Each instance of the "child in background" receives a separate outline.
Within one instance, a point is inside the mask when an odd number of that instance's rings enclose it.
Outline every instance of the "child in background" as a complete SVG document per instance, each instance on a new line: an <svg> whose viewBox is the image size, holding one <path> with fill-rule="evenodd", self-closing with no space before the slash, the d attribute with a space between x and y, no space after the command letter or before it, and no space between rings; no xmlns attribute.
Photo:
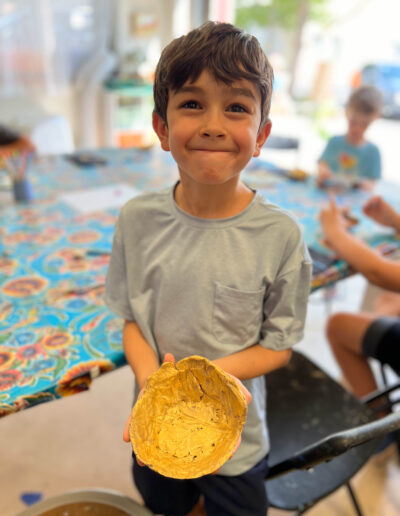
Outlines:
<svg viewBox="0 0 400 516"><path fill-rule="evenodd" d="M337 313L330 317L327 324L327 334L330 345L348 383L356 396L363 397L378 388L368 361L368 356L388 364L400 374L400 318L369 313ZM332 198L330 206L320 212L320 220L327 244L332 248L357 271L364 275L371 283L393 292L400 292L400 262L387 259L347 232L347 223ZM400 232L400 214L379 196L374 196L367 201L363 209L365 214L384 226L393 228L396 232Z"/></svg>
<svg viewBox="0 0 400 516"><path fill-rule="evenodd" d="M264 479L268 469L267 458L269 446L266 418L265 374L286 364L291 356L290 348L302 338L311 274L311 264L300 228L291 216L240 181L240 173L253 156L257 157L272 128L268 118L272 89L273 71L256 38L229 24L209 22L172 42L163 51L155 73L153 127L160 140L162 149L171 153L177 164L180 179L175 185L160 191L146 193L131 200L122 209L115 230L112 254L107 275L105 300L110 309L124 318L123 344L126 357L136 377L136 393L145 386L147 377L158 369L164 356L178 360L194 354L202 355L242 381L252 395L241 443L236 453L216 474L190 480L176 480L162 476L134 460L133 469L134 480L146 504L153 512L178 516L204 514L211 516L266 516L267 506ZM123 438L129 443L128 421Z"/></svg>
<svg viewBox="0 0 400 516"><path fill-rule="evenodd" d="M12 130L5 126L0 124L0 158L6 158L15 153L34 153L36 150L35 146L31 139Z"/></svg>
<svg viewBox="0 0 400 516"><path fill-rule="evenodd" d="M380 92L372 86L361 86L352 93L347 103L345 113L348 125L347 134L332 137L328 142L318 162L317 177L317 186L322 187L329 183L329 179L334 181L334 175L340 174L344 181L349 180L365 189L372 189L375 181L381 177L381 157L378 147L365 139L365 132L374 120L380 116L382 105L382 97Z"/></svg>

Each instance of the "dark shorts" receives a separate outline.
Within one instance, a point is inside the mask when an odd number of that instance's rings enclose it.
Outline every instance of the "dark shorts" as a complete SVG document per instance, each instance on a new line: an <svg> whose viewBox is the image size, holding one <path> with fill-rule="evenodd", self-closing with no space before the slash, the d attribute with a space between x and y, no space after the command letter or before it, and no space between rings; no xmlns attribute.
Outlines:
<svg viewBox="0 0 400 516"><path fill-rule="evenodd" d="M147 467L138 466L133 453L133 475L136 486L144 500L146 507L156 514L179 516L185 516L195 505L203 494L207 516L266 516L268 505L264 480L268 470L267 458L263 459L250 470L238 476L208 475L196 479L184 480L171 479L160 475Z"/></svg>
<svg viewBox="0 0 400 516"><path fill-rule="evenodd" d="M387 364L400 374L400 319L393 317L380 317L371 323L367 330L362 342L362 349L364 356L374 358L378 360L383 364Z"/></svg>

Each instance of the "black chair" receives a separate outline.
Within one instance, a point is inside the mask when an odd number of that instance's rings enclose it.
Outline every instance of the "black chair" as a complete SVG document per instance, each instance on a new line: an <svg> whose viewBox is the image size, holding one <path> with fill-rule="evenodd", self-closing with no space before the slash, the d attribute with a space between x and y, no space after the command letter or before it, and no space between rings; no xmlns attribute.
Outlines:
<svg viewBox="0 0 400 516"><path fill-rule="evenodd" d="M380 411L395 411L394 407L400 406L400 397L398 396L399 392L394 393L400 389L400 380L398 379L392 383L388 379L388 370L395 374L395 371L386 364L380 364L381 382L383 386L379 389L362 398L363 403L370 404L374 403L374 408L375 412ZM400 457L400 431L394 434L394 438L396 443L399 455ZM396 397L392 395L396 393Z"/></svg>
<svg viewBox="0 0 400 516"><path fill-rule="evenodd" d="M362 516L361 509L349 481L376 451L384 436L400 428L400 411L377 420L374 411L346 390L311 361L299 352L294 352L290 363L285 367L266 375L268 393L267 400L267 409L271 446L269 461L271 466L266 482L266 488L271 506L283 510L297 511L297 515L303 514L319 501L343 485L347 487L357 515Z"/></svg>

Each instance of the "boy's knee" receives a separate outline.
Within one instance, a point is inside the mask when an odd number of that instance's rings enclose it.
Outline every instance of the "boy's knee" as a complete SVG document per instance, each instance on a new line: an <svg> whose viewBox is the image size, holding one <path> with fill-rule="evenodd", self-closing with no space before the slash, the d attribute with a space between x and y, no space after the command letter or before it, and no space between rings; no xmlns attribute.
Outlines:
<svg viewBox="0 0 400 516"><path fill-rule="evenodd" d="M328 339L331 344L335 344L336 343L339 332L343 329L343 325L348 314L338 312L332 315L329 318L326 325L326 335Z"/></svg>

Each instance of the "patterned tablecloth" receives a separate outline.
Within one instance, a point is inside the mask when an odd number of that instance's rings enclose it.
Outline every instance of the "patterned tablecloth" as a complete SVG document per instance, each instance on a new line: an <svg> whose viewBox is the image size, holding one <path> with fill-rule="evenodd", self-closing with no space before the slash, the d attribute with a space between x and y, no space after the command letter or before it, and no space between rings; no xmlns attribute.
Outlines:
<svg viewBox="0 0 400 516"><path fill-rule="evenodd" d="M62 156L42 158L33 163L28 172L34 191L34 201L28 204L0 206L0 417L38 404L88 389L92 378L125 364L121 341L122 321L105 307L102 298L114 226L118 213L117 207L82 213L61 200L60 194L122 183L141 191L162 187L172 183L178 178L176 168L169 154L156 150L122 150L100 149L95 154L105 159L106 163L100 166L79 167ZM321 249L316 214L327 199L327 194L316 189L311 179L305 182L290 181L277 171L267 172L274 168L257 160L250 164L243 177L248 184L256 188L271 200L291 211L302 223L307 243ZM383 245L387 242L393 243L393 238L364 217L356 231L374 245ZM349 203L355 215L360 216L360 207L368 194L358 192L352 192L338 196L339 203ZM313 279L314 289L349 273L344 263L340 262L327 275ZM394 200L395 189L383 184L388 200Z"/></svg>

